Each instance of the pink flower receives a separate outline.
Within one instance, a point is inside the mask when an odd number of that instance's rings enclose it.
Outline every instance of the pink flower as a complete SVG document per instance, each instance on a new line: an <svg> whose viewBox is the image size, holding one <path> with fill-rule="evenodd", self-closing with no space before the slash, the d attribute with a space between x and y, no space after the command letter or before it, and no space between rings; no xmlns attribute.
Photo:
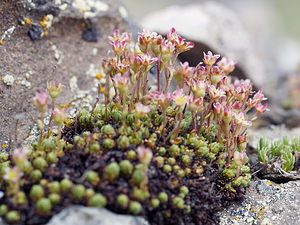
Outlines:
<svg viewBox="0 0 300 225"><path fill-rule="evenodd" d="M243 102L237 101L232 105L233 110L236 112L236 113L241 111L243 107Z"/></svg>
<svg viewBox="0 0 300 225"><path fill-rule="evenodd" d="M52 80L52 82L51 80L49 84L47 81L47 87L49 94L50 95L52 99L56 99L62 91L62 89L65 87L59 83L58 85L56 84L54 80Z"/></svg>
<svg viewBox="0 0 300 225"><path fill-rule="evenodd" d="M222 115L222 108L223 108L221 104L218 102L213 104L214 110L215 115L220 119Z"/></svg>
<svg viewBox="0 0 300 225"><path fill-rule="evenodd" d="M224 71L218 66L213 66L210 71L212 84L216 85L223 79L224 75Z"/></svg>
<svg viewBox="0 0 300 225"><path fill-rule="evenodd" d="M182 37L177 34L175 28L172 28L170 32L169 32L167 36L169 41L176 45L176 48L179 54L180 53L186 51L194 47L194 43L190 42L186 42Z"/></svg>
<svg viewBox="0 0 300 225"><path fill-rule="evenodd" d="M267 111L269 111L269 109L267 109L267 104L261 105L263 104L259 103L255 105L255 109L258 114L261 114Z"/></svg>
<svg viewBox="0 0 300 225"><path fill-rule="evenodd" d="M26 148L19 148L21 149L16 149L12 152L12 156L14 163L18 165L18 164L24 162L27 158L27 154L28 156L29 150Z"/></svg>
<svg viewBox="0 0 300 225"><path fill-rule="evenodd" d="M185 104L186 104L189 99L189 96L186 96L184 93L183 89L179 89L179 90L174 91L172 95L172 99L175 103L176 105L181 106Z"/></svg>
<svg viewBox="0 0 300 225"><path fill-rule="evenodd" d="M53 118L55 122L56 122L59 127L62 125L62 124L67 118L68 117L66 113L66 109L65 108L61 110L60 110L57 108L56 107L53 111Z"/></svg>
<svg viewBox="0 0 300 225"><path fill-rule="evenodd" d="M225 74L229 74L230 73L235 69L236 64L237 63L233 61L233 60L225 58L224 56L218 63L218 67L219 65L220 67L225 73Z"/></svg>
<svg viewBox="0 0 300 225"><path fill-rule="evenodd" d="M129 64L129 62L126 62L124 59L122 63L118 63L114 64L114 69L118 72L122 74L126 73L131 67Z"/></svg>
<svg viewBox="0 0 300 225"><path fill-rule="evenodd" d="M162 43L165 42L163 37L160 35L156 35L158 36L154 37L151 43L151 49L155 56L158 57L160 55L162 46Z"/></svg>
<svg viewBox="0 0 300 225"><path fill-rule="evenodd" d="M125 50L127 46L127 42L125 40L121 41L118 39L117 39L113 41L112 44L112 49L115 53L117 56L121 56L122 54Z"/></svg>
<svg viewBox="0 0 300 225"><path fill-rule="evenodd" d="M130 33L125 32L121 34L120 34L118 29L117 28L114 32L114 36L109 36L108 38L111 42L112 45L115 40L119 40L120 42L127 41L125 42L130 43L132 38Z"/></svg>
<svg viewBox="0 0 300 225"><path fill-rule="evenodd" d="M223 102L222 104L222 108L223 120L225 124L229 125L232 120L234 114L232 110L232 107L231 107L225 104L227 103Z"/></svg>
<svg viewBox="0 0 300 225"><path fill-rule="evenodd" d="M192 114L197 114L195 113L202 112L204 110L203 101L203 97L199 98L197 98L193 97L195 98L190 98L189 101L189 108Z"/></svg>
<svg viewBox="0 0 300 225"><path fill-rule="evenodd" d="M168 94L162 94L160 95L158 100L159 104L163 111L167 111L166 110L172 100L172 98L170 94L171 93L166 93Z"/></svg>
<svg viewBox="0 0 300 225"><path fill-rule="evenodd" d="M198 66L196 67L195 76L196 78L202 80L206 80L206 78L208 74L208 72L207 67L203 66Z"/></svg>
<svg viewBox="0 0 300 225"><path fill-rule="evenodd" d="M191 81L187 82L187 84L191 89L194 95L199 98L202 97L204 97L206 92L206 82L201 80L192 79Z"/></svg>
<svg viewBox="0 0 300 225"><path fill-rule="evenodd" d="M142 64L145 66L147 66L147 67L151 65L159 59L155 57L151 57L148 53L145 54L140 54L136 56L137 58L141 63Z"/></svg>
<svg viewBox="0 0 300 225"><path fill-rule="evenodd" d="M149 97L152 101L153 103L157 104L159 100L160 96L161 94L162 96L162 93L158 91L153 91L149 93Z"/></svg>
<svg viewBox="0 0 300 225"><path fill-rule="evenodd" d="M174 78L180 86L183 85L184 80L189 80L193 75L194 71L194 67L189 67L189 63L187 62L183 62L185 63L180 63L180 66L176 67L175 71L173 73Z"/></svg>
<svg viewBox="0 0 300 225"><path fill-rule="evenodd" d="M211 98L215 100L221 98L223 96L225 96L225 91L222 89L218 89L213 85L212 84L209 88L209 94Z"/></svg>
<svg viewBox="0 0 300 225"><path fill-rule="evenodd" d="M240 112L239 114L233 113L234 115L236 124L241 127L248 127L252 125L252 123L253 122L249 121L246 120L244 112Z"/></svg>
<svg viewBox="0 0 300 225"><path fill-rule="evenodd" d="M150 106L146 106L139 102L135 104L135 112L137 117L140 118L144 116L145 115L150 112L151 108Z"/></svg>
<svg viewBox="0 0 300 225"><path fill-rule="evenodd" d="M241 166L241 164L242 166L245 160L246 153L246 149L245 149L241 152L235 151L234 153L234 157L233 159L236 164Z"/></svg>
<svg viewBox="0 0 300 225"><path fill-rule="evenodd" d="M49 98L47 93L45 92L39 92L41 93L37 93L34 99L34 104L36 105L40 112L45 112L47 108Z"/></svg>
<svg viewBox="0 0 300 225"><path fill-rule="evenodd" d="M128 90L129 80L126 73L123 75L119 74L115 75L112 79L116 87L120 92L122 95L127 93Z"/></svg>
<svg viewBox="0 0 300 225"><path fill-rule="evenodd" d="M161 45L161 51L162 61L165 63L169 62L172 57L172 55L173 55L175 51L175 47L173 43L168 41L163 41Z"/></svg>
<svg viewBox="0 0 300 225"><path fill-rule="evenodd" d="M130 44L131 40L131 34L125 32L121 34L120 34L118 29L117 28L114 32L114 36L113 37L111 36L108 37L111 42L112 48L112 49L118 56L122 55L122 54L127 48L128 44Z"/></svg>
<svg viewBox="0 0 300 225"><path fill-rule="evenodd" d="M159 104L160 108L161 106L162 111L165 111L169 105L172 100L170 93L164 94L160 92L156 91L154 91L149 94L150 99L156 104Z"/></svg>
<svg viewBox="0 0 300 225"><path fill-rule="evenodd" d="M14 182L15 183L19 182L20 179L23 174L19 169L17 166L12 167L14 168L7 167L9 168L5 168L4 173L4 174L3 178L8 181Z"/></svg>
<svg viewBox="0 0 300 225"><path fill-rule="evenodd" d="M141 32L138 32L138 38L139 42L141 40L146 43L150 43L151 41L157 37L157 33L155 32L151 32L147 29L145 28L144 27L143 32L139 33Z"/></svg>
<svg viewBox="0 0 300 225"><path fill-rule="evenodd" d="M140 146L137 148L138 158L141 162L142 164L147 166L150 163L153 156L153 154L151 150L152 149L147 148L143 146Z"/></svg>
<svg viewBox="0 0 300 225"><path fill-rule="evenodd" d="M216 60L221 56L219 55L212 55L214 54L210 51L209 50L207 54L204 52L203 51L204 57L203 61L206 65L211 66L216 63Z"/></svg>
<svg viewBox="0 0 300 225"><path fill-rule="evenodd" d="M157 36L157 33L153 32L151 32L147 29L143 29L143 32L142 33L138 33L138 41L140 49L143 53L147 53L146 52L148 49L147 48L150 42L154 40Z"/></svg>
<svg viewBox="0 0 300 225"><path fill-rule="evenodd" d="M247 104L249 108L252 108L253 107L259 103L263 102L262 101L267 99L267 97L266 99L262 93L262 89L261 89L252 97L254 98L249 98Z"/></svg>

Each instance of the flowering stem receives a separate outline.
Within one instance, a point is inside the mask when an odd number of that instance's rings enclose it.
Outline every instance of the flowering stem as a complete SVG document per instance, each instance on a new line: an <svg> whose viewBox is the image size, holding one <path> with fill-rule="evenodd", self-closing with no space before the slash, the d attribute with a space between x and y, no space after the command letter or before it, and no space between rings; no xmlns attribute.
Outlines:
<svg viewBox="0 0 300 225"><path fill-rule="evenodd" d="M128 109L127 110L126 99L126 95L124 92L122 96L123 97L122 102L123 100L123 110L125 113Z"/></svg>
<svg viewBox="0 0 300 225"><path fill-rule="evenodd" d="M108 110L109 94L109 76L106 76L105 92L105 119L107 122L108 118Z"/></svg>
<svg viewBox="0 0 300 225"><path fill-rule="evenodd" d="M61 149L61 145L60 141L61 135L61 125L58 126L58 131L56 139L56 144L58 147L60 151Z"/></svg>
<svg viewBox="0 0 300 225"><path fill-rule="evenodd" d="M157 88L158 86L158 92L160 92L160 61L161 60L157 61L157 86L158 84Z"/></svg>
<svg viewBox="0 0 300 225"><path fill-rule="evenodd" d="M143 180L141 184L141 188L143 191L147 191L148 179L147 172L148 174L148 167L149 166L145 165L143 167L144 177L143 175Z"/></svg>
<svg viewBox="0 0 300 225"><path fill-rule="evenodd" d="M165 65L164 69L166 82L166 85L164 93L165 94L169 93L168 92L169 85L170 79L169 79L167 67Z"/></svg>
<svg viewBox="0 0 300 225"><path fill-rule="evenodd" d="M136 85L133 85L131 95L129 107L129 114L131 114L133 101L136 88Z"/></svg>
<svg viewBox="0 0 300 225"><path fill-rule="evenodd" d="M44 112L41 112L41 116L40 119L42 123L42 125L40 135L38 142L38 148L40 146L43 138L43 134L44 126L43 128L44 118Z"/></svg>
<svg viewBox="0 0 300 225"><path fill-rule="evenodd" d="M176 53L172 61L172 64L174 67L175 61L177 58L179 54L179 52L176 52Z"/></svg>
<svg viewBox="0 0 300 225"><path fill-rule="evenodd" d="M51 123L53 119L53 115L55 115L53 113L55 105L55 99L52 99L51 111L51 115L49 120L47 132L47 137L49 137L50 131Z"/></svg>
<svg viewBox="0 0 300 225"><path fill-rule="evenodd" d="M176 139L179 133L180 129L180 125L182 118L182 112L180 111L178 115L178 119L175 130L174 137L174 141Z"/></svg>
<svg viewBox="0 0 300 225"><path fill-rule="evenodd" d="M196 118L196 114L194 113L192 113L192 115L193 127L196 132L197 129Z"/></svg>
<svg viewBox="0 0 300 225"><path fill-rule="evenodd" d="M163 135L165 127L166 123L166 110L164 110L163 113L163 117L161 129L161 132Z"/></svg>
<svg viewBox="0 0 300 225"><path fill-rule="evenodd" d="M138 118L135 114L135 121L134 130L133 134L135 135L136 133L138 121Z"/></svg>

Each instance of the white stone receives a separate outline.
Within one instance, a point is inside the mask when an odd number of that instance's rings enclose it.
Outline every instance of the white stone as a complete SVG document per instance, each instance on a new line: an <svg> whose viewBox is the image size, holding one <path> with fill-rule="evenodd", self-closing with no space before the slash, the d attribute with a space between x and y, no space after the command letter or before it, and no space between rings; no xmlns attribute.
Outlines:
<svg viewBox="0 0 300 225"><path fill-rule="evenodd" d="M118 10L119 10L120 15L125 19L129 18L128 17L128 13L127 9L123 6L120 6Z"/></svg>
<svg viewBox="0 0 300 225"><path fill-rule="evenodd" d="M8 86L12 86L14 83L15 78L11 75L5 75L3 78L3 82Z"/></svg>

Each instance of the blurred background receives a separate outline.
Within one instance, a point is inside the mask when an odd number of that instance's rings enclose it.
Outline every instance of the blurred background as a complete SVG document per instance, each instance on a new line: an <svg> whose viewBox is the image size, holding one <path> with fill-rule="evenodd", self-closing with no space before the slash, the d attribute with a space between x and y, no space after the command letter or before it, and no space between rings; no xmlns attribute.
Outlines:
<svg viewBox="0 0 300 225"><path fill-rule="evenodd" d="M277 27L278 31L284 34L294 38L300 42L300 0L290 0L286 1L282 0L215 0L231 7L237 13L241 15L243 14L249 19L255 19L255 11L262 11L267 7L267 14L272 13L275 20L272 26ZM146 16L152 12L158 10L169 7L171 5L179 5L196 4L194 3L205 2L202 0L152 0L150 4L148 0L121 0L126 5L134 19L139 20ZM246 19L245 17L240 19ZM262 6L264 8L259 8Z"/></svg>
<svg viewBox="0 0 300 225"><path fill-rule="evenodd" d="M174 26L178 33L188 40L195 43L195 48L190 52L182 55L180 59L188 62L193 66L202 59L202 52L210 50L214 52L233 59L238 63L234 75L243 79L250 79L258 90L262 88L268 97L268 102L271 109L264 121L268 124L284 124L290 127L300 127L300 14L300 0L294 0L170 0L121 0L127 7L132 20L137 23L139 29L146 28L164 35Z"/></svg>

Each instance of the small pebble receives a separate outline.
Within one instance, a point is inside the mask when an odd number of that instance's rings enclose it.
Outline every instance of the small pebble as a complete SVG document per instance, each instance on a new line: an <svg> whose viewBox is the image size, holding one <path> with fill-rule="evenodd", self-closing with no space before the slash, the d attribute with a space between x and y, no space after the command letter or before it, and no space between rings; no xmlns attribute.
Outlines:
<svg viewBox="0 0 300 225"><path fill-rule="evenodd" d="M266 218L265 217L261 223L261 225L272 225L271 221L269 220L271 219Z"/></svg>
<svg viewBox="0 0 300 225"><path fill-rule="evenodd" d="M94 27L84 30L82 36L83 40L87 41L88 42L96 42L98 41L98 37L97 30L95 27Z"/></svg>
<svg viewBox="0 0 300 225"><path fill-rule="evenodd" d="M33 25L29 31L28 33L31 39L31 40L35 40L39 38L40 37L41 37L43 30L41 26L39 26Z"/></svg>
<svg viewBox="0 0 300 225"><path fill-rule="evenodd" d="M9 75L5 75L7 76L4 76L3 81L7 86L9 86L13 85L14 81L15 80L13 76Z"/></svg>

